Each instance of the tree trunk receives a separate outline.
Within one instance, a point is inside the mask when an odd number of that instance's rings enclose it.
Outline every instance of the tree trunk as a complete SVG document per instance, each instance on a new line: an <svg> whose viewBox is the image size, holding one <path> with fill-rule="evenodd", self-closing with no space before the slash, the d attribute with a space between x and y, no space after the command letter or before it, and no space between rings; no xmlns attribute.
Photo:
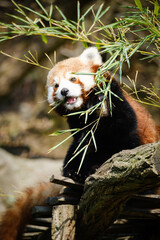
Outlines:
<svg viewBox="0 0 160 240"><path fill-rule="evenodd" d="M95 239L99 236L103 234L106 230L117 218L121 212L126 201L134 194L149 189L160 186L160 142L157 143L144 145L139 147L132 150L126 150L114 155L111 159L107 160L97 171L86 180L85 184L84 193L81 199L77 222L77 235L78 239Z"/></svg>

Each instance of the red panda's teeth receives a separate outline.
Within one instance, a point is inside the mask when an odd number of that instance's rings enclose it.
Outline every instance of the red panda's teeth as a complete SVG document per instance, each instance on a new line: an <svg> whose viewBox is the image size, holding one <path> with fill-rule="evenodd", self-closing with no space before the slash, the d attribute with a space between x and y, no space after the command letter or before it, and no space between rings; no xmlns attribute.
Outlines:
<svg viewBox="0 0 160 240"><path fill-rule="evenodd" d="M68 97L67 100L67 102L65 103L70 104L74 104L76 102L77 98L75 97Z"/></svg>

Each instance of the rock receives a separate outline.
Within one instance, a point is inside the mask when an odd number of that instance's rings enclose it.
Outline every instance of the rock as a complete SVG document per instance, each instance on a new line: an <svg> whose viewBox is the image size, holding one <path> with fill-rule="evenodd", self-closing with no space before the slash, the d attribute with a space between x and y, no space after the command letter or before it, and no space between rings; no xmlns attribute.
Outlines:
<svg viewBox="0 0 160 240"><path fill-rule="evenodd" d="M12 204L16 197L20 195L24 188L32 186L37 183L40 182L45 181L49 181L50 177L54 174L57 177L61 175L62 160L54 160L45 158L37 159L29 159L21 158L11 154L6 151L2 149L0 149L0 212L5 211L6 207Z"/></svg>

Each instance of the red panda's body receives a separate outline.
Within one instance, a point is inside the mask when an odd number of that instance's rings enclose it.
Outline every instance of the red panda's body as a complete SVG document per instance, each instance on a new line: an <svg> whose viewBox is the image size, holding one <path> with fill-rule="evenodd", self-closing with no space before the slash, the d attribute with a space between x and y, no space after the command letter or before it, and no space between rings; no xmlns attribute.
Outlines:
<svg viewBox="0 0 160 240"><path fill-rule="evenodd" d="M49 72L47 81L48 93L48 100L51 105L60 102L56 109L57 113L61 115L73 114L67 116L68 124L71 129L81 129L78 133L74 135L72 143L64 160L63 175L80 182L84 182L87 176L94 172L96 168L100 166L104 162L114 154L124 149L131 149L143 144L155 142L159 139L155 124L149 113L139 104L122 90L116 81L112 79L111 86L111 90L113 94L111 95L112 105L112 111L108 96L104 99L104 94L99 92L99 90L96 86L93 73L95 73L102 62L101 57L96 48L88 48L78 57L65 60L59 63ZM20 218L25 215L25 210L29 211L33 205L40 201L42 189L39 188L39 194L34 194L26 193L25 198L17 201L16 205L4 216L0 231L0 239L11 240L19 239L22 228L25 222ZM100 108L92 112L93 106L100 103L103 99L105 108L102 112ZM79 145L83 150L88 145L86 152L82 151L74 157ZM88 111L87 119L85 114L82 115L74 113L81 111ZM106 73L106 87L109 81L109 75ZM78 171L82 158L83 162L79 172ZM59 191L53 191L54 195L58 195ZM86 75L74 74L72 73L86 73ZM46 195L42 194L43 202ZM17 222L14 224L14 218L17 218ZM98 118L98 125L94 125ZM48 190L46 185L46 191L49 196ZM69 160L74 156L73 161ZM28 208L25 207L27 202ZM11 223L14 226L10 227Z"/></svg>

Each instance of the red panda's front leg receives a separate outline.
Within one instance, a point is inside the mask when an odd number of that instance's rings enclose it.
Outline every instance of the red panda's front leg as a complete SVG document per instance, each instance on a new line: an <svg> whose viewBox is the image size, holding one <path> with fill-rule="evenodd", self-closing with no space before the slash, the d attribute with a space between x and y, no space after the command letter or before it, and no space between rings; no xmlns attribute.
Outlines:
<svg viewBox="0 0 160 240"><path fill-rule="evenodd" d="M73 142L70 147L64 160L63 169L63 176L68 177L72 179L77 182L84 183L85 179L88 177L89 173L86 172L84 168L83 170L83 165L81 170L78 174L78 169L80 165L82 157L82 154L78 154L75 158L74 155L75 151L78 145L78 142L80 141L73 140ZM73 156L74 158L71 161L71 159Z"/></svg>

